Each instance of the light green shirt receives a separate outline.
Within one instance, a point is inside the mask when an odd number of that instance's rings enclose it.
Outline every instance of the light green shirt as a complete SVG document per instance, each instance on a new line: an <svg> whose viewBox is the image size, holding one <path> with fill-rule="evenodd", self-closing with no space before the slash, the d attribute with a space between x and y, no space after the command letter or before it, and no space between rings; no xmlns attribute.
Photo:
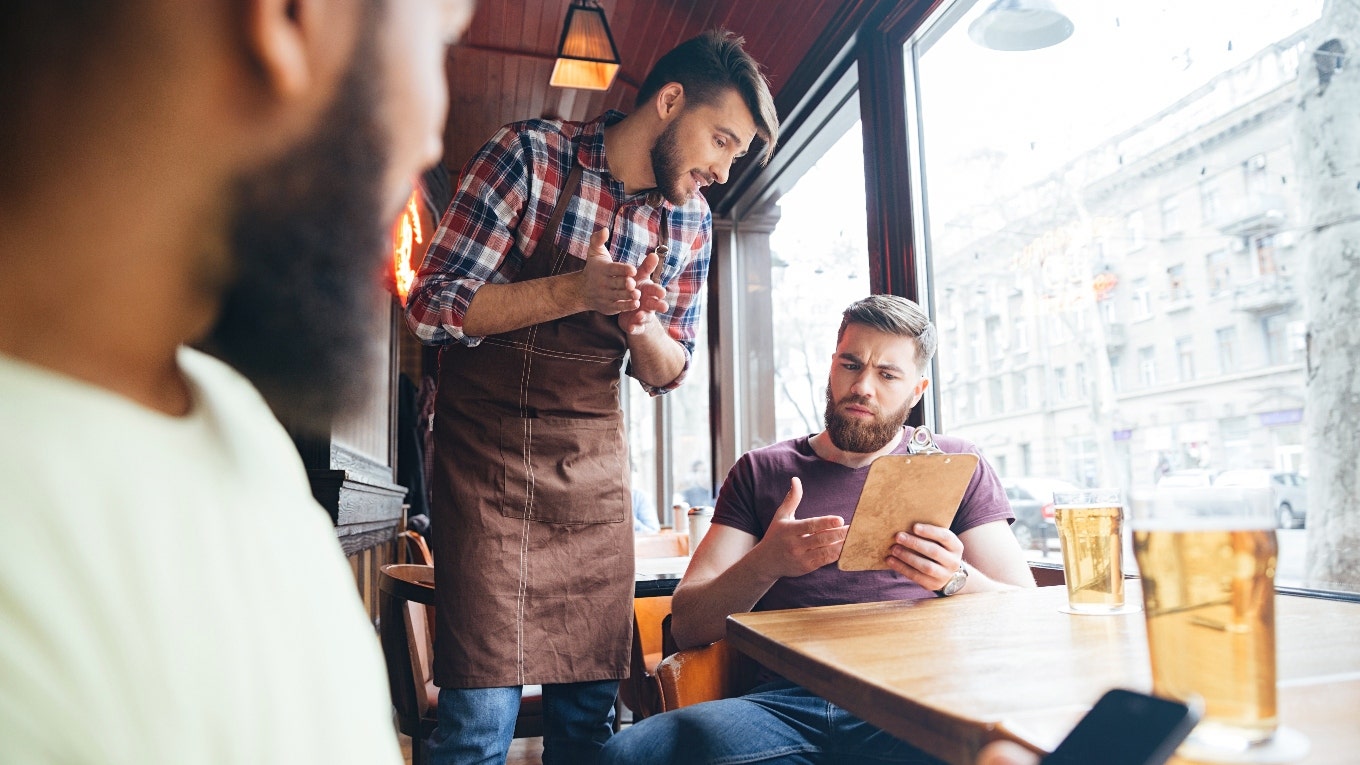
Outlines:
<svg viewBox="0 0 1360 765"><path fill-rule="evenodd" d="M253 387L234 370L203 354L184 348L178 360L194 391L193 411L185 417L169 417L96 387L0 356L0 763L87 765L326 763L401 764L379 644L327 514L312 497L301 460L288 436Z"/></svg>

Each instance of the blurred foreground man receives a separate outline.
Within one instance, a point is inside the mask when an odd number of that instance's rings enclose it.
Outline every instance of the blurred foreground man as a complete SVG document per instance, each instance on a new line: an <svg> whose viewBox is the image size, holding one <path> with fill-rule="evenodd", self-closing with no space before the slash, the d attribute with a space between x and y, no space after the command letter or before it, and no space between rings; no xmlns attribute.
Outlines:
<svg viewBox="0 0 1360 765"><path fill-rule="evenodd" d="M321 427L361 389L353 374L378 285L388 228L420 170L438 159L446 106L445 47L469 21L469 1L280 0L95 2L21 0L0 28L0 567L0 762L150 765L161 763L400 763L380 651L327 515L314 501L299 457L275 413L300 426Z"/></svg>

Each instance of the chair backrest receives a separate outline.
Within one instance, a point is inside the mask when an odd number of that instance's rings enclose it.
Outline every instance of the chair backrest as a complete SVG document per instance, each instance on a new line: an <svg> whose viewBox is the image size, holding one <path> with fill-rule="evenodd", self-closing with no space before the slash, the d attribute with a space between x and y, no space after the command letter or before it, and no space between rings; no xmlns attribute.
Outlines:
<svg viewBox="0 0 1360 765"><path fill-rule="evenodd" d="M414 738L423 736L434 716L430 699L435 696L432 673L434 587L432 566L405 564L392 564L380 567L379 574L381 643L386 661L393 704L396 709L400 731Z"/></svg>
<svg viewBox="0 0 1360 765"><path fill-rule="evenodd" d="M662 634L662 622L671 612L671 596L635 598L633 642L629 676L620 684L620 700L633 711L635 720L661 712L661 690L655 678L656 669L664 657Z"/></svg>
<svg viewBox="0 0 1360 765"><path fill-rule="evenodd" d="M405 550L408 563L418 565L433 566L433 556L424 537L416 531L410 530L405 530L398 533L398 537L402 542Z"/></svg>

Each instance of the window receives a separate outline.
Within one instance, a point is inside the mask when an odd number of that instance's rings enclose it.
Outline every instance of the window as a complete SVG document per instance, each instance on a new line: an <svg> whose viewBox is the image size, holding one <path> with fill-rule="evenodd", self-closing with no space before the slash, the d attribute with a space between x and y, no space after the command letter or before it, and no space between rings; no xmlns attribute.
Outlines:
<svg viewBox="0 0 1360 765"><path fill-rule="evenodd" d="M1201 217L1201 224L1207 227L1215 225L1219 217L1220 211L1220 195L1218 178L1209 178L1200 182L1199 186Z"/></svg>
<svg viewBox="0 0 1360 765"><path fill-rule="evenodd" d="M1157 379L1156 370L1155 347L1148 346L1139 349L1138 354L1139 368L1138 366L1139 381L1142 387L1151 387L1156 385Z"/></svg>
<svg viewBox="0 0 1360 765"><path fill-rule="evenodd" d="M1190 295L1186 284L1184 264L1177 264L1166 269L1168 299L1173 302L1179 302L1188 299Z"/></svg>
<svg viewBox="0 0 1360 765"><path fill-rule="evenodd" d="M1266 363L1271 366L1289 363L1289 352L1287 331L1288 317L1282 312L1262 318L1261 325L1264 344Z"/></svg>
<svg viewBox="0 0 1360 765"><path fill-rule="evenodd" d="M990 378L989 383L990 405L992 414L997 415L1004 413L1006 410L1004 396L1004 385L1000 376Z"/></svg>
<svg viewBox="0 0 1360 765"><path fill-rule="evenodd" d="M1277 271L1277 267L1275 247L1275 237L1271 235L1251 237L1251 249L1253 256L1254 275L1258 277L1273 277Z"/></svg>
<svg viewBox="0 0 1360 765"><path fill-rule="evenodd" d="M1145 227L1142 211L1136 210L1127 215L1126 222L1126 229L1130 251L1141 249L1145 243Z"/></svg>
<svg viewBox="0 0 1360 765"><path fill-rule="evenodd" d="M1217 353L1220 374L1229 374L1236 370L1236 356L1237 332L1236 327L1230 326L1217 329L1215 333Z"/></svg>
<svg viewBox="0 0 1360 765"><path fill-rule="evenodd" d="M1182 230L1179 218L1179 196L1173 195L1163 199L1160 206L1162 233L1165 236L1178 233Z"/></svg>
<svg viewBox="0 0 1360 765"><path fill-rule="evenodd" d="M1019 354L1028 352L1029 348L1029 323L1023 318L1014 319L1013 328L1014 337L1012 351L1013 354Z"/></svg>
<svg viewBox="0 0 1360 765"><path fill-rule="evenodd" d="M1027 374L1024 371L1013 373L1012 378L1012 383L1015 405L1016 409L1021 410L1029 408L1030 404L1029 399Z"/></svg>
<svg viewBox="0 0 1360 765"><path fill-rule="evenodd" d="M1205 255L1205 269L1210 295L1217 295L1231 288L1231 265L1228 250L1218 250Z"/></svg>
<svg viewBox="0 0 1360 765"><path fill-rule="evenodd" d="M1176 339L1175 344L1175 349L1177 361L1177 368L1180 382L1189 382L1195 380L1194 351L1194 341L1192 336L1184 336Z"/></svg>
<svg viewBox="0 0 1360 765"><path fill-rule="evenodd" d="M948 432L983 444L1009 444L1010 467L1083 485L1116 485L1139 497L1155 489L1159 456L1174 469L1228 470L1239 460L1252 467L1286 464L1307 475L1311 459L1298 422L1282 423L1283 412L1307 409L1309 394L1299 359L1307 272L1288 266L1304 262L1300 190L1315 180L1311 168L1295 167L1295 128L1276 116L1296 107L1308 76L1322 0L1207 0L1195 3L1150 3L1128 0L1062 4L1077 30L1061 47L1008 55L980 49L966 29L992 2L942 2L908 44L909 154L919 172L912 188L920 202L920 271L934 296L1014 284L1022 290L1021 306L1005 305L1006 316L1029 320L1030 352L1020 359L1015 341L990 368L1007 370L1011 409L951 424ZM1305 569L1304 529L1281 529L1280 585L1299 585ZM1030 393L1022 398L1018 370L1031 370ZM1032 442L1030 464L1022 467L1015 448ZM1182 66L1167 66L1168 54L1190 50ZM1092 289L1106 273L1118 279L1114 287ZM941 347L940 356L967 352ZM1070 405L1084 395L1090 406Z"/></svg>
<svg viewBox="0 0 1360 765"><path fill-rule="evenodd" d="M989 316L985 323L985 333L988 359L997 360L1003 358L1006 350L1001 334L1001 320L999 316Z"/></svg>
<svg viewBox="0 0 1360 765"><path fill-rule="evenodd" d="M819 431L824 427L826 385L842 311L853 301L868 294L869 288L861 130L856 122L778 201L778 206L768 212L778 220L769 238L769 283L766 292L772 319L769 342L773 347L774 374L772 396L774 403L774 442ZM675 470L688 473L695 455L677 453ZM837 188L836 194L826 194L827 188ZM759 337L752 344L759 348Z"/></svg>
<svg viewBox="0 0 1360 765"><path fill-rule="evenodd" d="M1151 299L1147 279L1143 278L1134 279L1131 293L1132 315L1135 320L1151 318Z"/></svg>

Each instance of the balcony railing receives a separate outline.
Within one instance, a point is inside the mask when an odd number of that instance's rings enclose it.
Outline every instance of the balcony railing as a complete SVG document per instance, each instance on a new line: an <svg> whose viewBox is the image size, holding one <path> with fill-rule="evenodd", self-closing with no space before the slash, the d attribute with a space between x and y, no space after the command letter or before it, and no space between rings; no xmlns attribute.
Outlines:
<svg viewBox="0 0 1360 765"><path fill-rule="evenodd" d="M1269 313L1286 308L1294 304L1297 298L1289 276L1275 274L1261 277L1234 286L1234 310L1254 313Z"/></svg>

